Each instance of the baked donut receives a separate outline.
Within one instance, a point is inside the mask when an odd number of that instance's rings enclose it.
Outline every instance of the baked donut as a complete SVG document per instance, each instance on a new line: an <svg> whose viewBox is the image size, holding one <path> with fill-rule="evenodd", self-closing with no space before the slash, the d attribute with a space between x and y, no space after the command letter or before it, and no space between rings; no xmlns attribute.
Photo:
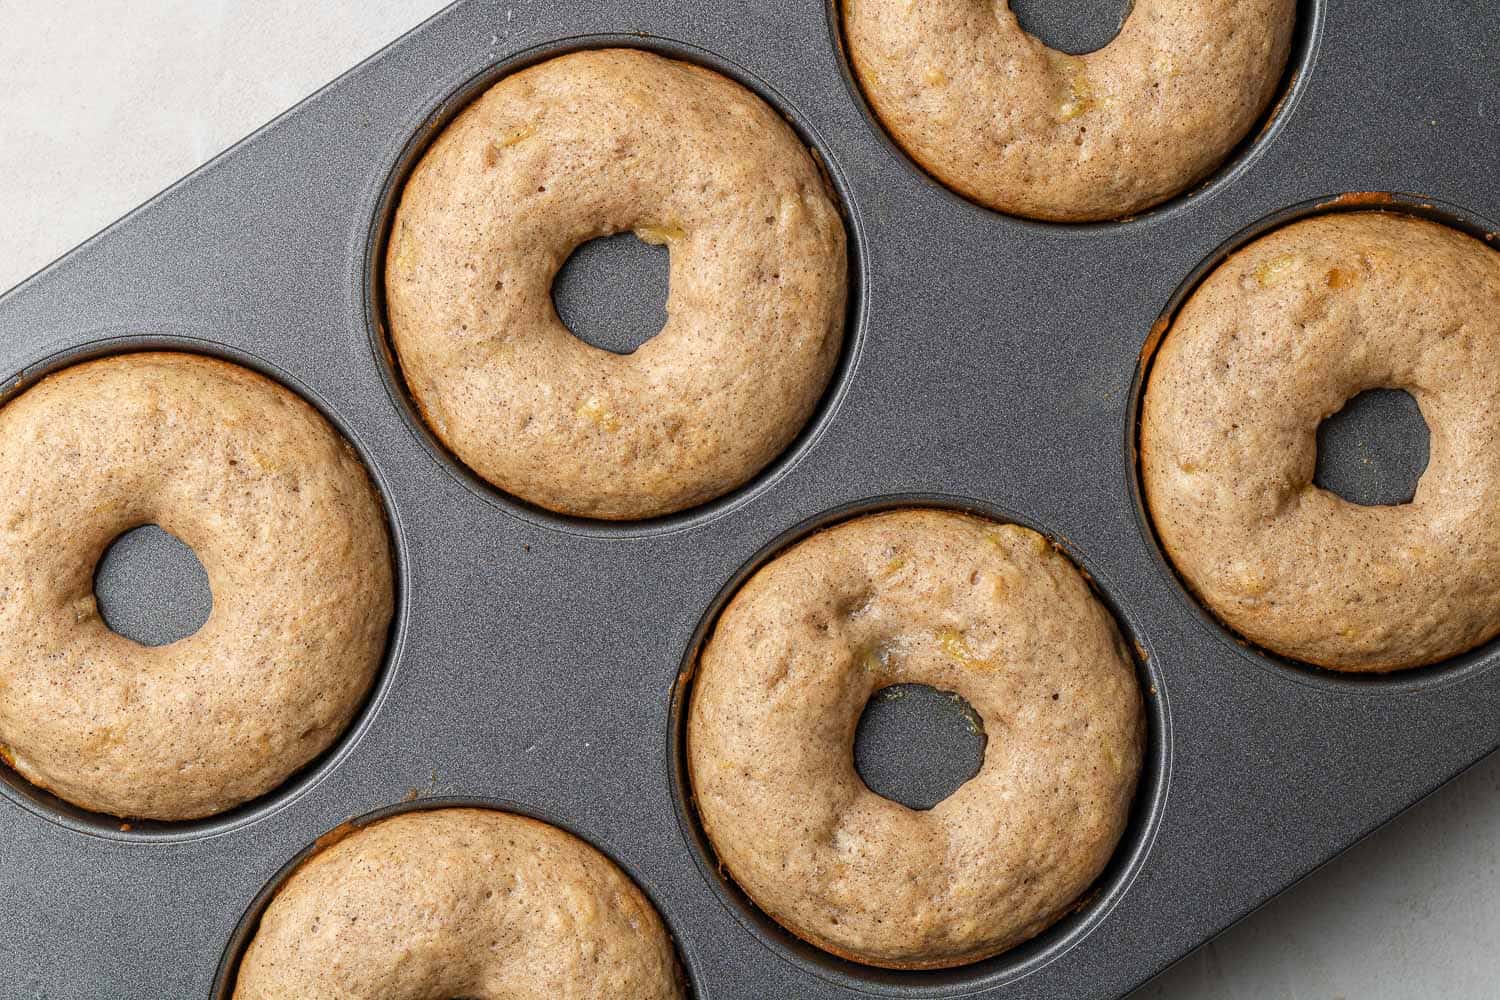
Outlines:
<svg viewBox="0 0 1500 1000"><path fill-rule="evenodd" d="M290 391L238 365L184 353L133 353L80 363L47 377L0 408L0 741L5 759L26 779L83 808L123 817L178 821L212 815L269 791L333 744L363 702L381 661L393 604L391 552L384 512L368 475L352 448L312 407ZM209 578L214 608L199 632L169 645L149 649L113 632L100 617L93 591L94 568L109 545L126 530L156 523L194 549Z"/></svg>
<svg viewBox="0 0 1500 1000"><path fill-rule="evenodd" d="M788 445L807 421L831 377L844 330L847 270L844 224L817 164L787 123L747 89L711 71L633 49L578 51L508 76L472 104L434 142L405 184L390 240L385 272L389 331L407 387L429 426L453 454L501 491L563 514L602 519L641 519L675 512L717 497L748 481ZM556 315L550 291L555 275L578 245L626 230L670 250L668 320L660 333L628 356L596 348L575 337Z"/></svg>
<svg viewBox="0 0 1500 1000"><path fill-rule="evenodd" d="M686 753L697 812L720 863L762 910L798 937L846 959L889 968L945 968L983 959L1033 937L1068 912L1108 863L1124 830L1142 764L1145 722L1138 682L1114 621L1067 558L1032 530L944 510L903 510L860 517L814 535L772 560L747 581L726 607L702 651L690 698ZM869 791L854 768L855 729L871 696L889 686L913 683L959 694L979 716L988 739L979 774L929 811L916 811Z"/></svg>
<svg viewBox="0 0 1500 1000"><path fill-rule="evenodd" d="M1470 649L1500 633L1500 253L1451 228L1404 214L1361 212L1313 217L1274 231L1234 254L1209 275L1183 305L1156 352L1143 402L1140 437L1142 483L1153 523L1166 552L1190 588L1228 626L1252 642L1287 657L1343 672L1385 672L1434 663ZM1411 504L1360 507L1314 485L1318 426L1356 394L1374 388L1402 389L1414 396L1430 429L1430 460Z"/></svg>
<svg viewBox="0 0 1500 1000"><path fill-rule="evenodd" d="M485 809L450 808L401 813L353 832L303 863L273 897L241 962L233 1000L364 1000L425 1000L454 997L487 1000L518 998L677 1000L686 997L672 942L652 904L614 863L583 841L555 827L518 815Z"/></svg>
<svg viewBox="0 0 1500 1000"><path fill-rule="evenodd" d="M929 173L965 197L1002 212L1052 221L1076 222L1115 219L1146 210L1210 175L1249 133L1271 103L1288 60L1297 0L1136 0L1117 37L1101 50L1075 57L1050 48L1023 29L1005 0L843 0L844 42L855 73L872 108L898 144Z"/></svg>

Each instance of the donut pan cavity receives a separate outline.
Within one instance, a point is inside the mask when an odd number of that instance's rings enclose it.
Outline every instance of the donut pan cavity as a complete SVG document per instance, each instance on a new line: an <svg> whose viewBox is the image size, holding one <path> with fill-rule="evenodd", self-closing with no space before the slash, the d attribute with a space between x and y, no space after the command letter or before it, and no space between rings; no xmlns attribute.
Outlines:
<svg viewBox="0 0 1500 1000"><path fill-rule="evenodd" d="M1132 464L1136 396L1158 322L1240 233L1310 211L1373 207L1431 213L1485 236L1500 212L1492 177L1500 76L1486 71L1500 42L1500 14L1460 0L1430 0L1394 16L1380 0L1308 0L1284 100L1257 138L1201 189L1127 223L1046 226L995 214L952 195L912 165L868 115L840 55L835 13L821 0L464 2L447 10L0 299L0 376L9 387L79 357L156 345L192 349L251 364L307 397L357 444L385 498L399 555L400 609L380 683L357 723L326 757L267 798L221 818L179 826L131 825L69 809L0 770L0 997L215 997L278 872L328 831L382 808L456 799L506 804L565 825L621 862L663 911L698 998L921 996L1119 997L1500 744L1500 652L1493 644L1433 670L1354 682L1283 662L1241 644L1198 606L1162 559L1140 507ZM503 71L573 48L628 42L704 63L739 79L787 114L822 157L847 209L856 285L842 367L812 426L779 462L731 497L658 523L612 526L560 519L524 506L473 480L415 420L381 331L376 274L392 190L437 126ZM696 827L681 775L679 713L696 644L736 579L802 532L863 509L931 502L994 513L1042 529L1086 569L1138 648L1151 725L1150 753L1134 819L1113 865L1072 916L1031 944L982 964L941 973L887 973L841 962L791 940L726 883ZM1412 191L1410 199L1343 198L1370 191Z"/></svg>

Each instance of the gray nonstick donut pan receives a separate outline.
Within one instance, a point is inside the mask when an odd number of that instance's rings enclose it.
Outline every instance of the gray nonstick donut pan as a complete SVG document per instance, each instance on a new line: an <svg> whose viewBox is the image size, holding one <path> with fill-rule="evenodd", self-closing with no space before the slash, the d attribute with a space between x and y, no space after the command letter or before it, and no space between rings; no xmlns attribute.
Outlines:
<svg viewBox="0 0 1500 1000"><path fill-rule="evenodd" d="M210 821L163 826L82 814L5 772L0 794L0 998L164 999L222 996L275 875L331 828L374 811L455 799L505 804L571 828L621 862L660 907L700 1000L887 997L1117 998L1500 745L1500 648L1493 644L1431 669L1380 679L1347 679L1276 659L1240 642L1197 606L1162 557L1141 508L1133 461L1135 399L1159 322L1226 249L1297 214L1373 206L1435 216L1484 236L1500 213L1500 10L1477 0L1305 0L1282 101L1257 135L1202 187L1134 220L1085 227L1037 224L979 209L931 181L887 139L850 80L832 11L820 0L471 0L454 5L0 299L0 377L20 387L77 358L156 345L202 351L264 370L317 404L361 450L387 502L399 559L399 602L383 675L357 723L328 754L267 798ZM420 426L384 342L377 273L393 191L433 133L468 99L506 72L565 50L629 43L700 62L741 80L786 114L820 155L846 207L854 282L843 364L814 422L781 459L738 493L677 517L624 526L572 521L533 510L472 479ZM1134 816L1112 866L1069 917L1031 943L986 962L940 973L889 973L840 961L791 940L726 882L695 824L683 777L678 713L697 641L736 582L789 539L855 511L923 501L985 511L1042 529L1086 569L1138 651L1150 723L1149 754ZM1323 480L1353 498L1386 496L1422 467L1425 431L1401 401L1375 395L1326 428ZM632 343L661 322L627 274L661 274L661 256L626 237L585 247L559 280L559 308L580 327L602 323ZM910 789L963 779L947 699L919 696L892 708L864 753L902 752ZM192 586L193 562L140 532L97 582L104 606L143 572ZM1062 25L1058 5L1015 0L1022 15L1059 46L1099 45L1126 4ZM163 613L202 618L189 595Z"/></svg>

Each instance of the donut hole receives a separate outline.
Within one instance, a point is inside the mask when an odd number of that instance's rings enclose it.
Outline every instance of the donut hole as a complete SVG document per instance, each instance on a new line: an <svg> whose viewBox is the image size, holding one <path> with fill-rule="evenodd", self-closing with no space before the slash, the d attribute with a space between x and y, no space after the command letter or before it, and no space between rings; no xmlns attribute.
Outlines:
<svg viewBox="0 0 1500 1000"><path fill-rule="evenodd" d="M1402 389L1370 389L1351 398L1340 411L1324 420L1317 430L1316 485L1360 506L1395 506L1411 503L1429 461L1430 432L1416 400Z"/></svg>
<svg viewBox="0 0 1500 1000"><path fill-rule="evenodd" d="M1082 55L1104 48L1119 34L1133 7L1133 0L1075 0L1060 3L1055 0L1010 0L1010 8L1023 28L1050 48L1072 55Z"/></svg>
<svg viewBox="0 0 1500 1000"><path fill-rule="evenodd" d="M101 618L112 631L147 648L168 645L195 634L204 624L212 611L213 601L208 575L192 548L155 524L135 528L120 535L110 544L95 567L94 594Z"/></svg>
<svg viewBox="0 0 1500 1000"><path fill-rule="evenodd" d="M599 349L619 355L630 355L661 331L666 322L669 287L669 252L665 245L652 245L627 232L591 240L576 248L555 277L552 292L555 309L562 322L577 338Z"/></svg>
<svg viewBox="0 0 1500 1000"><path fill-rule="evenodd" d="M988 740L982 721L968 702L958 695L921 684L899 684L880 689L868 701L857 726L854 747L855 768L864 782L873 793L917 811L930 810L978 774Z"/></svg>

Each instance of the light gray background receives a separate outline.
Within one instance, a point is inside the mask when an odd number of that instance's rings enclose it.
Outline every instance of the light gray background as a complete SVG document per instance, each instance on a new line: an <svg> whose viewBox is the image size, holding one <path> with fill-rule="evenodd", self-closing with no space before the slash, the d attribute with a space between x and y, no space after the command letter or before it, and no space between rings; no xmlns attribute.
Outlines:
<svg viewBox="0 0 1500 1000"><path fill-rule="evenodd" d="M442 7L440 0L324 0L303 5L279 0L0 0L0 289L11 286ZM1500 759L1497 754L1141 991L1136 1000L1200 997L1267 1000L1404 1000L1415 997L1490 998L1500 996L1500 891L1497 880L1500 832ZM525 17L533 0L512 0L515 17Z"/></svg>

